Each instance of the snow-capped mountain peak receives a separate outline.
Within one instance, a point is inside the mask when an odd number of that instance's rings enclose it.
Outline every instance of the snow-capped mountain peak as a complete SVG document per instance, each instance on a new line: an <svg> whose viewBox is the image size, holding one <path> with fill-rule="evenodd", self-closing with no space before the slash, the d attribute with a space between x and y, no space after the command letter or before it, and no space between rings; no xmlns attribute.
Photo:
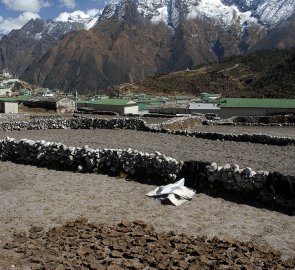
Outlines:
<svg viewBox="0 0 295 270"><path fill-rule="evenodd" d="M100 16L101 16L102 10L98 9L92 9L85 12L80 10L75 11L71 13L65 12L61 13L56 19L55 17L55 21L77 23L85 24L84 25L87 30L93 27L97 22Z"/></svg>
<svg viewBox="0 0 295 270"><path fill-rule="evenodd" d="M21 29L11 31L7 36L21 36L24 38L38 41L42 39L46 35L50 37L54 40L58 40L62 38L66 34L73 31L83 29L84 24L77 22L61 21L57 21L49 20L45 21L37 18L38 19L32 19L25 24Z"/></svg>
<svg viewBox="0 0 295 270"><path fill-rule="evenodd" d="M212 19L222 25L226 26L234 24L239 24L242 26L246 24L257 24L271 28L274 27L281 22L287 19L295 13L295 0L128 0L131 2L136 3L139 14L141 14L155 23L162 21L173 27L177 26L180 20L185 19L190 19L202 17ZM107 4L112 6L112 14L109 9L108 16L109 18L116 10L115 6L119 6L123 0L108 0Z"/></svg>
<svg viewBox="0 0 295 270"><path fill-rule="evenodd" d="M295 0L221 0L222 3L229 6L235 5L240 11L250 12L253 17L257 18L260 24L271 28L274 27L281 22L287 19L293 15L295 11Z"/></svg>
<svg viewBox="0 0 295 270"><path fill-rule="evenodd" d="M188 9L189 11L186 18L204 17L213 19L221 24L228 25L234 24L238 23L238 24L242 25L246 23L252 23L257 24L257 19L253 17L250 11L243 11L239 10L237 6L233 5L226 5L220 0L203 0L199 1L197 5L195 5L191 2L196 2L188 0L188 4L192 7Z"/></svg>

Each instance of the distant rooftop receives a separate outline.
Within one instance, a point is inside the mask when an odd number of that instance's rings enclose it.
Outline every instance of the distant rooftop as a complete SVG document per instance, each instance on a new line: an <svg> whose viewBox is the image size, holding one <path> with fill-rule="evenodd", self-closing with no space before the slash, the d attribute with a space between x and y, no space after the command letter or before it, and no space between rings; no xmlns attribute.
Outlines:
<svg viewBox="0 0 295 270"><path fill-rule="evenodd" d="M244 108L286 108L284 109L291 108L295 108L295 99L276 99L250 98L221 98L221 99L216 102L218 102L220 107L223 108L237 107Z"/></svg>
<svg viewBox="0 0 295 270"><path fill-rule="evenodd" d="M131 100L123 99L114 99L110 98L108 99L99 99L87 101L83 101L83 100L78 101L78 103L83 103L99 105L104 105L121 106L125 106L136 105L137 103Z"/></svg>
<svg viewBox="0 0 295 270"><path fill-rule="evenodd" d="M32 96L30 95L24 95L20 96L11 98L0 98L0 101L8 102L12 102L25 101L29 100Z"/></svg>
<svg viewBox="0 0 295 270"><path fill-rule="evenodd" d="M206 103L190 103L189 105L189 109L192 110L220 110L220 107L216 105L218 104Z"/></svg>

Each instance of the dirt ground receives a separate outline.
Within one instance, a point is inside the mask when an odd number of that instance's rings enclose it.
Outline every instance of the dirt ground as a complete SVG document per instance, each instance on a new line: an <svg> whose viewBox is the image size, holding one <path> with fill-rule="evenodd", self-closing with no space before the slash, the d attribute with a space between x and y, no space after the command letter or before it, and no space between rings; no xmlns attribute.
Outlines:
<svg viewBox="0 0 295 270"><path fill-rule="evenodd" d="M44 140L58 142L62 142L69 146L82 146L87 145L92 148L100 149L105 148L132 148L151 153L155 151L159 151L171 157L181 160L196 160L216 162L220 165L231 164L237 164L242 167L250 167L255 170L279 171L285 174L295 175L294 159L295 151L295 146L277 146L247 143L241 142L217 141L164 134L157 134L146 132L141 132L130 130L104 130L97 129L93 130L49 130L0 132L0 139L7 136L19 139L26 138L37 140Z"/></svg>
<svg viewBox="0 0 295 270"><path fill-rule="evenodd" d="M112 225L124 220L132 221L141 220L155 226L157 231L173 231L187 235L225 238L229 236L241 241L253 241L254 245L266 246L282 252L284 258L290 257L295 258L295 217L289 216L276 212L238 204L198 193L192 200L179 207L167 206L162 205L157 201L144 195L155 187L105 176L94 174L83 174L50 170L29 166L20 165L9 162L0 162L0 270L13 269L19 269L24 270L31 269L19 259L20 255L10 250L3 250L3 243L9 241L14 231L28 230L32 226L41 226L46 229L63 224L70 219L74 219L82 216L91 221ZM0 132L0 139L7 136L19 139L25 138L61 142L71 146L82 146L87 145L92 148L132 148L147 152L159 151L167 155L180 160L187 160L192 159L206 161L215 161L220 165L235 163L243 167L248 166L256 170L261 169L295 175L294 158L295 146L275 146L225 141L216 141L164 134L157 134L127 130L96 130L53 130ZM249 131L265 133L278 136L293 136L294 128L244 127ZM219 127L211 131L229 132L228 127ZM202 127L204 131L210 131L211 127ZM243 129L234 129L239 134Z"/></svg>
<svg viewBox="0 0 295 270"><path fill-rule="evenodd" d="M32 226L41 226L47 229L53 226L62 224L70 219L83 216L92 221L101 222L112 225L123 220L142 220L155 226L157 231L173 231L195 236L217 236L223 238L229 236L242 241L252 241L257 245L264 245L282 252L285 257L295 257L295 217L288 216L277 212L237 204L220 199L212 198L203 194L197 194L192 201L186 203L179 207L161 205L159 201L154 200L144 195L155 187L95 174L83 174L50 170L31 166L19 165L8 162L0 162L0 169L1 173L0 180L0 269L11 269L9 265L15 265L14 269L30 269L18 265L19 261L13 252L2 249L2 243L7 242L14 231L27 230Z"/></svg>

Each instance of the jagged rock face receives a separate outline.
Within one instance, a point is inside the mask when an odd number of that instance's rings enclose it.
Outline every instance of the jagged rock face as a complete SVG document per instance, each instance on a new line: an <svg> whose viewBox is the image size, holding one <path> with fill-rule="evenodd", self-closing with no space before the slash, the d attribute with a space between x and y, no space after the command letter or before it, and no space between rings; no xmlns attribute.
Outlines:
<svg viewBox="0 0 295 270"><path fill-rule="evenodd" d="M96 27L88 31L83 30L76 33L72 33L68 35L44 57L40 61L36 63L21 76L24 80L50 87L56 87L69 90L79 89L81 91L87 92L125 81L133 81L142 79L146 76L156 72L165 70L169 56L169 43L173 32L164 24L152 24L134 12L133 8L127 10L126 17L129 13L130 18L124 22L120 21L118 16L113 17L102 22Z"/></svg>
<svg viewBox="0 0 295 270"><path fill-rule="evenodd" d="M21 29L12 31L1 39L0 44L0 69L7 69L12 73L18 75L22 74L26 68L28 68L34 61L38 60L48 52L51 48L55 46L60 39L67 33L73 31L83 28L83 24L76 23L62 22L44 21L40 19L31 20Z"/></svg>
<svg viewBox="0 0 295 270"><path fill-rule="evenodd" d="M270 30L269 33L265 37L252 48L252 50L265 49L277 48L281 49L285 49L289 48L294 47L295 37L295 15L294 15L279 25L275 28Z"/></svg>
<svg viewBox="0 0 295 270"><path fill-rule="evenodd" d="M265 36L266 32L255 26L249 27L242 32L237 32L237 26L233 25L226 29L218 25L212 24L212 20L201 18L186 20L178 27L172 40L172 53L170 57L169 68L170 71L180 70L188 68L194 68L201 63L215 62L229 56L240 54L245 52Z"/></svg>

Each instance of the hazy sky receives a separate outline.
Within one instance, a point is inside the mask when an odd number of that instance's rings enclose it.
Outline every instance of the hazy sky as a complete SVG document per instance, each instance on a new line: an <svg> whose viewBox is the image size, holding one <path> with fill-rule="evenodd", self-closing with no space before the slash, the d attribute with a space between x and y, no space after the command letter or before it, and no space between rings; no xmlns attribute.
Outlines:
<svg viewBox="0 0 295 270"><path fill-rule="evenodd" d="M73 12L77 10L80 10L85 12L91 9L99 9L103 8L105 4L105 0L0 0L0 33L5 34L13 29L17 29L22 27L26 22L32 18L54 19L59 16L60 13L65 12Z"/></svg>

